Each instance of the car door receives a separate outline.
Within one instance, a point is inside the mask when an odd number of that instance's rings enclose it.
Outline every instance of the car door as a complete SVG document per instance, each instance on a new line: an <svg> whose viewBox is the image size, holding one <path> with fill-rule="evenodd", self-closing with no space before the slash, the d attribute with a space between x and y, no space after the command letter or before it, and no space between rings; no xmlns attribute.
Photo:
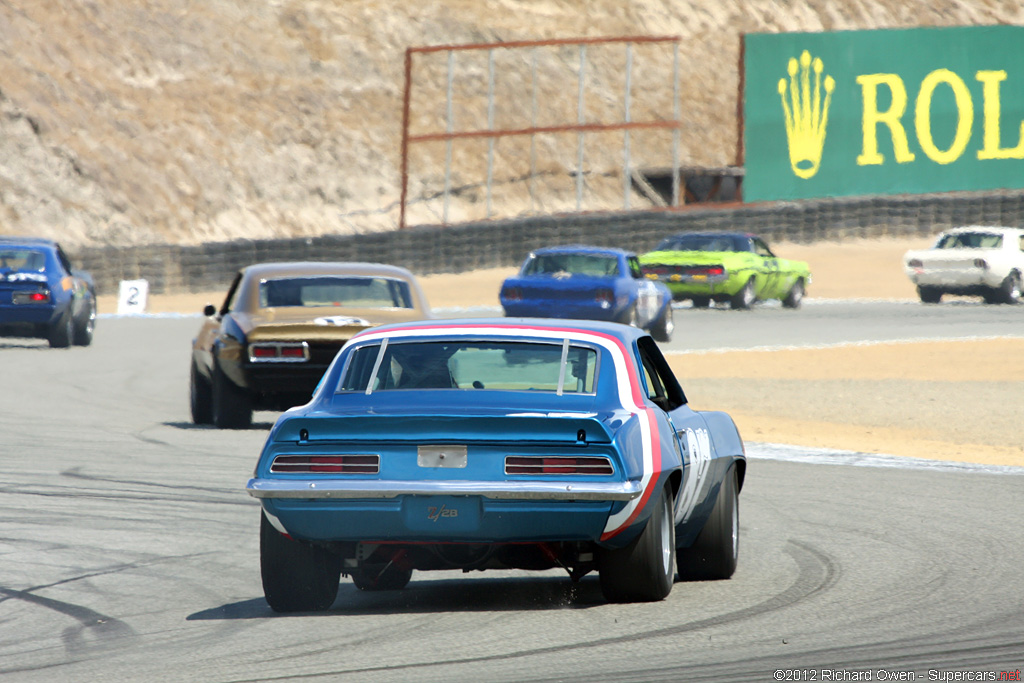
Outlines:
<svg viewBox="0 0 1024 683"><path fill-rule="evenodd" d="M709 472L712 455L709 431L703 416L689 407L684 394L653 338L645 336L637 339L637 347L649 400L657 407L665 422L669 433L662 443L669 440L683 470L683 477L675 502L674 518L677 526L686 523L707 498L711 479Z"/></svg>
<svg viewBox="0 0 1024 683"><path fill-rule="evenodd" d="M763 300L780 298L781 281L782 277L779 260L764 241L757 237L752 237L754 249L760 263L760 272L757 278L758 298Z"/></svg>

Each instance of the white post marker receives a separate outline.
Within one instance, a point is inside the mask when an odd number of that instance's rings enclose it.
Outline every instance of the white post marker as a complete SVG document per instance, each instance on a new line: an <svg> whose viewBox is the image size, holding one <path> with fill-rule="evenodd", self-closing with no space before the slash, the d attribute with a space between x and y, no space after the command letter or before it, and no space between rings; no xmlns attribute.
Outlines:
<svg viewBox="0 0 1024 683"><path fill-rule="evenodd" d="M148 281L144 279L130 280L120 282L117 311L118 315L125 315L142 314L146 312L148 300Z"/></svg>

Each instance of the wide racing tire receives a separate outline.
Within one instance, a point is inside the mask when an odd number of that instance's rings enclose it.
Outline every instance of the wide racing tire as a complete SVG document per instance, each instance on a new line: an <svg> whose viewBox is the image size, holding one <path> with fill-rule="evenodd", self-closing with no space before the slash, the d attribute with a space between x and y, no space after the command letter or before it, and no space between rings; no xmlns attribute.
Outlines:
<svg viewBox="0 0 1024 683"><path fill-rule="evenodd" d="M89 346L93 339L97 312L97 308L95 299L90 299L88 310L81 320L75 321L73 332L73 344L80 346Z"/></svg>
<svg viewBox="0 0 1024 683"><path fill-rule="evenodd" d="M1022 294L1021 275L1015 271L1009 274L1000 285L999 292L999 299L1003 304L1015 305L1020 303Z"/></svg>
<svg viewBox="0 0 1024 683"><path fill-rule="evenodd" d="M47 339L50 347L55 348L67 348L71 345L74 335L74 320L69 309L49 328Z"/></svg>
<svg viewBox="0 0 1024 683"><path fill-rule="evenodd" d="M677 566L681 580L718 580L730 578L735 571L738 559L739 541L739 519L737 474L735 466L731 466L722 482L711 514L693 545L677 552Z"/></svg>
<svg viewBox="0 0 1024 683"><path fill-rule="evenodd" d="M692 304L693 308L704 309L709 307L711 301L711 297L700 296L696 296L692 298Z"/></svg>
<svg viewBox="0 0 1024 683"><path fill-rule="evenodd" d="M402 590L412 578L413 569L401 567L392 563L386 564L376 564L362 563L350 571L351 578L357 588L364 591L379 591Z"/></svg>
<svg viewBox="0 0 1024 683"><path fill-rule="evenodd" d="M252 423L252 397L246 389L239 387L227 377L219 365L217 359L214 359L212 378L212 417L214 425L221 429L248 429Z"/></svg>
<svg viewBox="0 0 1024 683"><path fill-rule="evenodd" d="M675 572L675 530L673 516L673 497L667 487L662 492L643 531L625 547L617 549L601 549L598 556L598 569L602 593L609 602L648 602L661 600L668 596L672 588Z"/></svg>
<svg viewBox="0 0 1024 683"><path fill-rule="evenodd" d="M750 308L756 299L756 295L754 289L754 279L752 276L737 293L730 300L730 305L733 310L746 310Z"/></svg>
<svg viewBox="0 0 1024 683"><path fill-rule="evenodd" d="M805 286L802 278L799 277L785 297L782 302L783 307L792 309L796 309L800 308L805 292Z"/></svg>
<svg viewBox="0 0 1024 683"><path fill-rule="evenodd" d="M261 510L260 545L261 575L266 601L275 612L323 611L330 608L337 596L341 571L341 557L320 546L294 540L278 531Z"/></svg>
<svg viewBox="0 0 1024 683"><path fill-rule="evenodd" d="M662 316L657 319L650 329L651 336L658 342L670 342L674 328L674 318L673 309L670 301L666 306Z"/></svg>
<svg viewBox="0 0 1024 683"><path fill-rule="evenodd" d="M190 365L190 410L193 422L198 425L213 423L212 391L211 382L200 373L194 360Z"/></svg>
<svg viewBox="0 0 1024 683"><path fill-rule="evenodd" d="M932 304L936 304L941 301L943 294L942 290L935 287L918 285L917 290L918 295L922 303Z"/></svg>

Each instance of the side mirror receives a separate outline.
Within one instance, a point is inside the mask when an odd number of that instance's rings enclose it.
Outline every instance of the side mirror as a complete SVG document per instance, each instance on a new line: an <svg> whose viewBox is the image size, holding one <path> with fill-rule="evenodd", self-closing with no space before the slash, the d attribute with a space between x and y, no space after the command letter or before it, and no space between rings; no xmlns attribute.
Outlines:
<svg viewBox="0 0 1024 683"><path fill-rule="evenodd" d="M204 316L211 317L215 315L217 311L215 307L211 304L208 304L204 307L203 312Z"/></svg>

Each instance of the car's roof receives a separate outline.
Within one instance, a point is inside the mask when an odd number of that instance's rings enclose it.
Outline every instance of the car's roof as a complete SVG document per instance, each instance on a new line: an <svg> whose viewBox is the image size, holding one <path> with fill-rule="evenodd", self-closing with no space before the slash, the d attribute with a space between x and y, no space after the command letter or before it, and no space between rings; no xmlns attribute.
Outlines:
<svg viewBox="0 0 1024 683"><path fill-rule="evenodd" d="M502 336L502 330L508 330L510 336L522 336L524 330L570 332L593 332L609 336L628 342L647 334L643 330L619 323L587 320L575 320L539 318L490 317L492 318L470 318L435 320L387 324L373 329L372 333L395 333L399 337L403 331L415 332L420 336L426 328L438 336L443 336L449 331L455 336L462 336L468 330L478 330L485 336Z"/></svg>
<svg viewBox="0 0 1024 683"><path fill-rule="evenodd" d="M531 253L535 255L576 253L592 255L621 256L630 256L635 255L634 252L618 248L610 247L601 247L585 245L563 245L534 249Z"/></svg>
<svg viewBox="0 0 1024 683"><path fill-rule="evenodd" d="M403 279L413 279L412 274L407 269L396 266L383 264L359 262L275 262L254 264L244 268L247 277L266 279L313 276L325 276L329 275L373 277L397 277Z"/></svg>
<svg viewBox="0 0 1024 683"><path fill-rule="evenodd" d="M968 226L960 226L944 231L944 233L982 232L1001 233L1001 234L1014 233L1020 233L1023 228L1018 228L1003 226L974 225Z"/></svg>
<svg viewBox="0 0 1024 683"><path fill-rule="evenodd" d="M11 246L39 248L57 248L57 242L53 240L45 238L17 236L0 236L0 245Z"/></svg>
<svg viewBox="0 0 1024 683"><path fill-rule="evenodd" d="M740 231L692 231L688 232L675 233L668 238L673 239L683 237L695 236L700 237L729 237L748 238L757 237L754 234Z"/></svg>

